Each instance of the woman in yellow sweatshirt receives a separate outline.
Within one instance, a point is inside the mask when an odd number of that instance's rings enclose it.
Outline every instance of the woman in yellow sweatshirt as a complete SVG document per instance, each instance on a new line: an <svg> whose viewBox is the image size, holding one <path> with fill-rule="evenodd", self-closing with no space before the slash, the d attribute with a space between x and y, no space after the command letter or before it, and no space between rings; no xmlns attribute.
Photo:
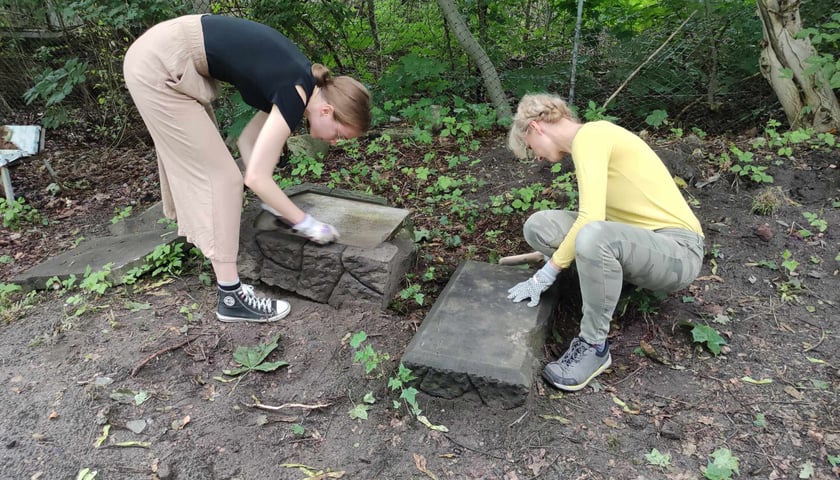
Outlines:
<svg viewBox="0 0 840 480"><path fill-rule="evenodd" d="M606 121L580 123L561 97L549 94L528 94L521 99L509 133L509 147L519 159L530 155L557 163L567 153L571 154L578 183L579 211L547 210L533 213L523 227L526 242L546 256L546 263L533 277L511 288L508 295L515 303L529 298L528 307L538 306L540 295L553 284L559 272L575 263L579 278L583 302L580 334L559 359L548 364L543 371L544 378L555 387L569 391L578 391L612 363L607 338L610 322L624 282L655 291L670 292L686 288L699 274L704 253L702 229L698 220L682 196L667 169L655 152L635 134Z"/></svg>

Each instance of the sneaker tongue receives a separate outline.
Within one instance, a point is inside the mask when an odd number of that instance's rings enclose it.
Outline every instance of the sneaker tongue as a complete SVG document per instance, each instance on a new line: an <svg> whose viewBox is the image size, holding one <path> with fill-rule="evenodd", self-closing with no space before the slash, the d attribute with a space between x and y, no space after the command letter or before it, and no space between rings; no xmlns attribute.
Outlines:
<svg viewBox="0 0 840 480"><path fill-rule="evenodd" d="M586 350L591 347L587 343L583 341L578 341L580 342L575 342L571 345L569 350L564 357L564 364L569 365L569 366L577 362Z"/></svg>

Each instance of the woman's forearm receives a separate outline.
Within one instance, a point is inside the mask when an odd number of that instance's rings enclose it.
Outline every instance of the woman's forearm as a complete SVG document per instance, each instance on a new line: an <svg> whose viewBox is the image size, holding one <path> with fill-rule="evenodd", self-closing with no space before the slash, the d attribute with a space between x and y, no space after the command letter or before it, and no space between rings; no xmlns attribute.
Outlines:
<svg viewBox="0 0 840 480"><path fill-rule="evenodd" d="M284 218L292 224L298 224L304 220L305 213L291 201L288 197L277 185L272 179L260 178L247 185L261 200L270 206L279 213Z"/></svg>

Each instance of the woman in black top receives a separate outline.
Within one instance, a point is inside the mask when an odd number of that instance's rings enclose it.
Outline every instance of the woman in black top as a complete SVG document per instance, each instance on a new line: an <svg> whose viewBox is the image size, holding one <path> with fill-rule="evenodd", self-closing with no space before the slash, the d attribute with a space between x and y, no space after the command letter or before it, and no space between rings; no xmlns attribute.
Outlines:
<svg viewBox="0 0 840 480"><path fill-rule="evenodd" d="M289 314L289 302L256 296L252 286L239 283L237 264L243 186L247 186L262 200L265 208L293 224L295 229L317 243L328 243L338 238L337 230L300 210L273 181L273 172L287 139L305 116L312 136L334 144L338 139L356 138L370 127L370 95L362 84L347 76L332 77L325 66L311 63L289 39L270 27L249 20L215 15L188 15L158 24L139 37L126 52L124 67L126 85L154 141L157 154L164 212L168 218L177 219L179 230L211 260L220 291L216 317L222 321L273 322ZM242 176L217 129L211 103L217 94L219 81L233 84L246 103L260 110L241 132L237 145L246 170Z"/></svg>

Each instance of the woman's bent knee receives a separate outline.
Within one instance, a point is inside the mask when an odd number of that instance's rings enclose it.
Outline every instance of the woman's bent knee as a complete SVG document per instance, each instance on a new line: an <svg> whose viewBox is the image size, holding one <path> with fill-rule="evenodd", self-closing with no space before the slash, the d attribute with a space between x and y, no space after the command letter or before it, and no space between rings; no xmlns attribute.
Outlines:
<svg viewBox="0 0 840 480"><path fill-rule="evenodd" d="M544 246L545 240L543 233L545 223L544 219L546 216L544 211L538 211L528 217L523 226L523 236L527 243L533 248L538 249L542 246Z"/></svg>
<svg viewBox="0 0 840 480"><path fill-rule="evenodd" d="M576 256L581 255L587 258L591 258L598 254L603 244L607 243L610 239L606 238L605 222L596 221L588 223L581 228L578 233L575 240L575 250Z"/></svg>

